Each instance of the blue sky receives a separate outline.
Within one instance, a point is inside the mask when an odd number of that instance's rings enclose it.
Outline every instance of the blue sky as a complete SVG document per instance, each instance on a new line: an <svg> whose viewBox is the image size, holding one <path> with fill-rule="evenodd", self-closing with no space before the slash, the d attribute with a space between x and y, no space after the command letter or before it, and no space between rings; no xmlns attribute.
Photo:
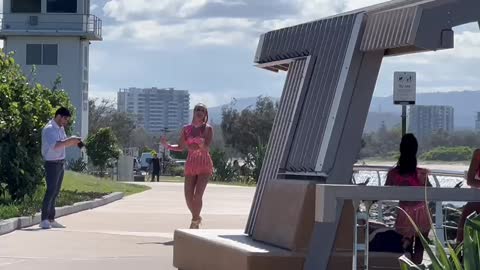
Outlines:
<svg viewBox="0 0 480 270"><path fill-rule="evenodd" d="M382 2L381 0L160 0L91 0L93 13L102 19L104 40L100 42L92 42L90 58L90 96L95 97L105 97L114 99L119 88L136 87L172 87L189 90L191 94L191 104L202 101L211 107L229 102L232 97L248 97L262 95L280 96L285 76L284 72L278 74L255 68L253 60L259 35L271 30L317 19L344 11ZM452 50L385 59L375 92L376 97L392 95L393 72L397 70L408 71L417 71L417 92L466 90L480 90L479 64L480 60L480 34L477 23L456 28L456 49Z"/></svg>

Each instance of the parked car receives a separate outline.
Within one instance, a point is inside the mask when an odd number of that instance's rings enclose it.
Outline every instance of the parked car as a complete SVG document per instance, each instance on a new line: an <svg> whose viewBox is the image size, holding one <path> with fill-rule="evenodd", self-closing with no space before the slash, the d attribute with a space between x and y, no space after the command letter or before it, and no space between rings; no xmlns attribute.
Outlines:
<svg viewBox="0 0 480 270"><path fill-rule="evenodd" d="M142 153L139 161L140 163L140 170L147 171L149 167L151 160L153 157L151 152L146 152Z"/></svg>
<svg viewBox="0 0 480 270"><path fill-rule="evenodd" d="M173 162L177 165L184 167L185 165L186 160L176 160Z"/></svg>

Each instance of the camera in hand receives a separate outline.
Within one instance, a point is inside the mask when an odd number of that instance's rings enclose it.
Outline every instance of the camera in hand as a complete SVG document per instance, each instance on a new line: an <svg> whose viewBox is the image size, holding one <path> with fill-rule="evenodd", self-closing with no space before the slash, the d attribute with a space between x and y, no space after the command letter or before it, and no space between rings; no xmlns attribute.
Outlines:
<svg viewBox="0 0 480 270"><path fill-rule="evenodd" d="M80 148L86 147L85 146L85 144L81 141L76 145Z"/></svg>

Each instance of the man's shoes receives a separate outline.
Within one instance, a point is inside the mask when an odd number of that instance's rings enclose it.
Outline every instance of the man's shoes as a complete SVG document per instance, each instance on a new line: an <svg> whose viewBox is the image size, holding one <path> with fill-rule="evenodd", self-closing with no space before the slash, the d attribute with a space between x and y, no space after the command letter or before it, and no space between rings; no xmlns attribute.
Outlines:
<svg viewBox="0 0 480 270"><path fill-rule="evenodd" d="M50 229L52 227L49 221L47 220L42 220L39 225L40 228L43 229Z"/></svg>
<svg viewBox="0 0 480 270"><path fill-rule="evenodd" d="M65 226L61 224L56 221L52 221L50 222L51 228L66 228Z"/></svg>

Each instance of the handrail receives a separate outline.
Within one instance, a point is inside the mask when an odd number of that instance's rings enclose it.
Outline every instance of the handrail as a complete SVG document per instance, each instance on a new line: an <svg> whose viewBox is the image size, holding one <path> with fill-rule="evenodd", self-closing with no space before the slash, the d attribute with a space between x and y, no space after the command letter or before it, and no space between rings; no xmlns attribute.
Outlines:
<svg viewBox="0 0 480 270"><path fill-rule="evenodd" d="M370 203L374 201L389 200L412 201L419 201L423 200L426 194L429 201L466 201L473 202L480 201L480 190L476 189L443 188L431 187L424 188L405 186L378 186L352 185L338 185L316 184L315 222L322 222L330 223L335 222L340 201L351 200L355 207L358 208L358 204L362 201ZM357 242L355 237L353 244L354 248L354 252L352 252L352 260L356 266L357 258ZM367 247L364 251L364 261L368 262L369 251ZM368 239L368 225L365 234L365 239ZM356 235L357 226L354 226L354 235Z"/></svg>
<svg viewBox="0 0 480 270"><path fill-rule="evenodd" d="M335 221L337 200L363 200L367 201L390 200L415 201L423 201L426 193L429 201L448 201L471 202L480 201L480 190L476 189L442 188L431 187L423 188L404 186L399 187L395 186L384 186L378 187L374 186L342 185L316 184L317 189L316 204L318 208L316 211L316 220L322 222L330 222Z"/></svg>
<svg viewBox="0 0 480 270"><path fill-rule="evenodd" d="M442 176L447 177L465 177L465 172L446 170L440 170L434 169L436 170L430 170L429 168L430 175ZM356 165L352 168L354 168L354 172L363 171L387 171L393 168L391 167L393 166L381 166L361 165Z"/></svg>
<svg viewBox="0 0 480 270"><path fill-rule="evenodd" d="M66 32L70 31L88 33L93 34L98 37L102 37L102 20L97 16L90 14L50 14L52 13L47 14L41 13L42 14L32 13L0 13L1 32L6 32L25 31L29 32L34 31L45 31ZM37 17L35 22L30 21L30 17Z"/></svg>
<svg viewBox="0 0 480 270"><path fill-rule="evenodd" d="M437 235L439 239L442 243L446 243L444 220L443 205L441 201L437 201L435 204L435 228ZM392 166L363 165L358 165L353 168L353 173L368 172L376 172L377 176L377 185L381 187L381 177L380 172L385 172L391 169ZM429 170L429 175L433 177L434 182L434 186L440 188L441 186L440 182L438 177L446 177L465 178L465 172L454 171L448 170ZM377 201L379 211L378 209L377 221L383 222L383 201ZM353 175L353 182L356 183L355 178Z"/></svg>

